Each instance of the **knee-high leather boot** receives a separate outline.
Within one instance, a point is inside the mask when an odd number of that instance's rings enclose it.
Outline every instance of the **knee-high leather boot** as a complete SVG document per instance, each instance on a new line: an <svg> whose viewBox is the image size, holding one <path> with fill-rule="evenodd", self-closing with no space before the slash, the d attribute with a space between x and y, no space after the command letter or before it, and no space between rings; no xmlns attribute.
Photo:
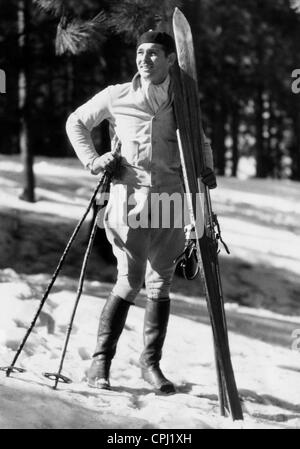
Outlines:
<svg viewBox="0 0 300 449"><path fill-rule="evenodd" d="M144 324L144 349L140 358L141 373L144 380L151 384L157 390L164 393L172 393L176 392L175 388L172 382L165 378L159 366L162 354L162 349L166 335L170 310L170 299L159 301L147 300Z"/></svg>
<svg viewBox="0 0 300 449"><path fill-rule="evenodd" d="M101 314L99 324L97 342L95 351L93 355L93 360L88 373L88 385L92 387L103 389L110 389L109 374L112 359L116 352L117 343L124 327L130 305L130 303L117 296L110 294L104 307Z"/></svg>

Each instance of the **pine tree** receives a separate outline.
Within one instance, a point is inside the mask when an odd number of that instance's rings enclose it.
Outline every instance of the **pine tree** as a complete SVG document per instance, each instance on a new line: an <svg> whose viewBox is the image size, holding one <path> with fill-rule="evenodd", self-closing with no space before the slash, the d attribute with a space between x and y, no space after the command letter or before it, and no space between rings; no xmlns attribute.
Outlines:
<svg viewBox="0 0 300 449"><path fill-rule="evenodd" d="M19 116L20 120L19 139L19 145L24 167L23 171L24 175L24 190L20 197L24 200L30 202L35 202L35 195L34 191L35 181L33 169L33 153L30 138L30 94L31 80L29 67L30 61L30 49L29 42L30 24L31 0L18 0L18 24L20 63L18 87L19 97Z"/></svg>
<svg viewBox="0 0 300 449"><path fill-rule="evenodd" d="M179 7L182 5L182 1L170 0L162 0L158 3L157 0L149 0L146 2L143 0L112 0L107 20L108 24L114 32L124 35L128 42L136 42L137 37L144 32L150 29L159 29L171 32L171 19L175 6Z"/></svg>
<svg viewBox="0 0 300 449"><path fill-rule="evenodd" d="M106 35L105 15L102 10L92 18L87 20L82 19L81 16L96 4L90 0L38 0L33 0L40 8L54 16L59 20L57 27L56 39L55 46L57 55L61 55L66 53L74 55L79 55L84 53L98 50L100 45L104 42Z"/></svg>

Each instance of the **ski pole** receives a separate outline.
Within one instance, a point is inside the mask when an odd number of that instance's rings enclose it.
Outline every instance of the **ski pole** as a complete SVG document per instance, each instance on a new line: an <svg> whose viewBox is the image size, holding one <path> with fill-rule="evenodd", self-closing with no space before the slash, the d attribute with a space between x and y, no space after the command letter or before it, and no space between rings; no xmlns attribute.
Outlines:
<svg viewBox="0 0 300 449"><path fill-rule="evenodd" d="M56 389L59 381L64 383L68 383L72 382L71 379L61 374L66 353L71 333L76 312L82 292L84 280L86 272L88 260L90 255L97 228L97 213L93 220L91 232L89 238L88 245L84 256L81 270L78 284L77 293L73 310L71 316L67 331L60 361L59 368L57 373L42 373L47 378L56 380L53 389ZM101 193L107 192L109 186L110 176L107 174L104 180ZM107 205L105 202L100 206L99 205L98 211Z"/></svg>
<svg viewBox="0 0 300 449"><path fill-rule="evenodd" d="M79 221L70 238L61 257L53 275L41 300L38 308L30 326L27 331L16 353L10 366L0 367L0 370L5 371L8 378L12 372L17 372L21 373L25 371L23 368L15 367L15 365L25 345L27 340L33 329L39 316L46 301L54 283L62 267L66 257L78 233L90 210L94 202L100 188L106 182L108 174L106 170L101 177L93 193L89 203L80 221Z"/></svg>

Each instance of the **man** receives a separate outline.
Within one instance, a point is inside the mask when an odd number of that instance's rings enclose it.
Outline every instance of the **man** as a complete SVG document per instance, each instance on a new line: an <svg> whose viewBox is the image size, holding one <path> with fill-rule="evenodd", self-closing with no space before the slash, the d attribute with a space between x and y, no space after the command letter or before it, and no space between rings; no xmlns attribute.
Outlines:
<svg viewBox="0 0 300 449"><path fill-rule="evenodd" d="M95 175L106 169L113 170L117 158L121 162L122 170L120 175L112 181L109 202L106 209L104 221L107 236L112 245L117 261L118 274L117 281L104 307L100 318L97 343L88 375L88 385L98 388L110 388L109 375L111 361L115 354L118 340L125 324L128 311L145 280L148 299L145 312L144 329L144 349L140 359L142 377L158 391L165 393L175 393L175 386L163 374L159 365L167 329L170 310L169 292L175 268L175 259L184 249L185 239L183 226L175 226L177 210L171 211L170 227L158 226L134 226L142 214L152 222L155 214L152 199L163 193L168 195L183 194L180 160L176 137L176 126L173 108L172 82L169 71L176 59L175 46L172 37L165 33L150 30L140 37L137 44L136 60L138 71L131 83L109 86L75 111L67 120L67 134L80 160ZM121 143L121 154L117 156L110 152L99 157L91 140L91 130L105 119L109 120L112 144ZM212 156L210 146L206 144L207 159L210 163L204 180L210 187L215 187L215 177L212 168Z"/></svg>

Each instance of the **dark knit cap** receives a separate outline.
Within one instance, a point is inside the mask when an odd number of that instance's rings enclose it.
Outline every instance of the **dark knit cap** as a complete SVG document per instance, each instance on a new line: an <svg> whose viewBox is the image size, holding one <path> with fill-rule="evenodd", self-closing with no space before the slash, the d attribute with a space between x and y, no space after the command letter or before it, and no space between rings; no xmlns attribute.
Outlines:
<svg viewBox="0 0 300 449"><path fill-rule="evenodd" d="M174 39L168 34L164 32L149 30L141 35L138 39L137 42L137 46L138 48L141 44L148 43L153 43L162 45L167 53L176 52L176 49Z"/></svg>

